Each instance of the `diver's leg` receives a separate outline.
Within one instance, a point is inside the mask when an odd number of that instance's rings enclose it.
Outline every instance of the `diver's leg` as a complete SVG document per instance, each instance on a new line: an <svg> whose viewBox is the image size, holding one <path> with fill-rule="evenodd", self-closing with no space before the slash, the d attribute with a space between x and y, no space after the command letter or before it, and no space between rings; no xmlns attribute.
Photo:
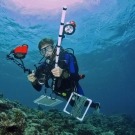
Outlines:
<svg viewBox="0 0 135 135"><path fill-rule="evenodd" d="M96 109L100 108L100 103L96 102L92 102L90 106L92 108ZM88 106L89 102L90 101L86 101L85 105L83 106Z"/></svg>
<svg viewBox="0 0 135 135"><path fill-rule="evenodd" d="M92 102L90 106L92 108L96 108L94 109L100 108L100 103L96 102L97 103ZM78 87L77 91L78 89L78 94L83 95L84 97L84 93L80 85L78 83L78 85L77 89ZM90 101L86 101L85 105L83 106L88 106L89 102Z"/></svg>

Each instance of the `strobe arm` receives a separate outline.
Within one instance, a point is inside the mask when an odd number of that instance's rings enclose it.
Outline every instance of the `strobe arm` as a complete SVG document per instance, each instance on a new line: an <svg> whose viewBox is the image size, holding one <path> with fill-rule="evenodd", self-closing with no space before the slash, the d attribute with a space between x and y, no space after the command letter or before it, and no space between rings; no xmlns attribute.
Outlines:
<svg viewBox="0 0 135 135"><path fill-rule="evenodd" d="M10 54L8 54L7 56L6 54L6 59L9 60L11 60L17 65L21 68L23 69L24 73L27 72L28 72L28 74L32 73L33 72L29 69L25 68L24 64L22 60L23 59L20 59L21 63L14 58L15 57L10 56Z"/></svg>

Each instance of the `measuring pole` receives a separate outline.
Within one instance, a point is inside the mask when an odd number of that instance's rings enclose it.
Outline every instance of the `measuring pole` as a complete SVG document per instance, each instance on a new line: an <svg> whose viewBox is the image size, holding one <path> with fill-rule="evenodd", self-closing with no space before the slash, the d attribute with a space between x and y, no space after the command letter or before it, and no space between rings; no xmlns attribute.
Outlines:
<svg viewBox="0 0 135 135"><path fill-rule="evenodd" d="M66 13L67 8L68 7L64 6L62 12L61 20L60 25L59 31L58 42L56 50L56 54L55 63L55 68L58 67L58 63L60 50L61 43L63 36L63 30L64 24ZM56 79L54 76L53 83L53 87L52 88L54 92L55 89L55 83Z"/></svg>

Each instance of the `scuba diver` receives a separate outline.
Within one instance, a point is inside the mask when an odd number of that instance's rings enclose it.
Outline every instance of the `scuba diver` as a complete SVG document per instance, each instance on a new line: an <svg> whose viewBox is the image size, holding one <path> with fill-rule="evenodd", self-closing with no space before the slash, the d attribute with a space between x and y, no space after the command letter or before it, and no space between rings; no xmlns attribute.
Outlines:
<svg viewBox="0 0 135 135"><path fill-rule="evenodd" d="M77 62L76 58L73 53L71 53L66 49L62 49L64 48L60 47L60 52L59 56L58 67L55 67L56 50L57 44L55 47L53 39L49 38L44 38L39 42L38 47L40 53L45 59L45 61L43 62L37 67L35 72L33 71L28 75L28 79L32 84L32 85L37 91L41 91L42 87L45 86L45 88L50 88L52 89L53 84L53 80L51 86L49 86L49 82L47 82L51 79L52 81L55 76L56 79L55 84L55 88L53 91L55 94L67 100L68 100L72 92L75 92L81 95L84 95L84 93L80 85L79 84L79 80L85 77L85 75L79 75L79 71ZM92 102L90 106L91 107L97 109L101 108L100 107L100 103L96 102ZM70 105L73 106L75 102L73 98L72 100L71 98ZM88 104L88 102L86 100L85 106L89 105Z"/></svg>

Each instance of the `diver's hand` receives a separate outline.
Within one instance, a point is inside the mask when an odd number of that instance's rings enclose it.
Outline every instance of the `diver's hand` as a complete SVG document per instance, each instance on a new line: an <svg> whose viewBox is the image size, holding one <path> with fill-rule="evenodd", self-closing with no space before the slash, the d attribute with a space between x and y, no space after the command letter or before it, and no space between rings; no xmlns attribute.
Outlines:
<svg viewBox="0 0 135 135"><path fill-rule="evenodd" d="M63 71L64 70L59 67L57 67L51 70L52 74L56 77L60 77Z"/></svg>
<svg viewBox="0 0 135 135"><path fill-rule="evenodd" d="M32 73L27 76L29 81L33 83L33 81L34 83L36 79L35 74L33 69L32 72Z"/></svg>

